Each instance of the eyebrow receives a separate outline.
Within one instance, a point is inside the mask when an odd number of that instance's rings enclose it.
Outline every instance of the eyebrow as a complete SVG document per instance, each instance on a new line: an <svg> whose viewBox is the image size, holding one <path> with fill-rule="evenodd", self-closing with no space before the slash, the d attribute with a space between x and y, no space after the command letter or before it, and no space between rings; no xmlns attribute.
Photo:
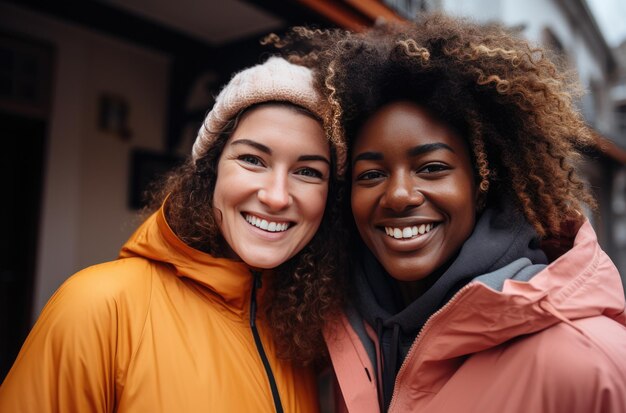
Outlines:
<svg viewBox="0 0 626 413"><path fill-rule="evenodd" d="M323 156L319 155L303 155L298 158L298 161L322 161L330 165L330 160Z"/></svg>
<svg viewBox="0 0 626 413"><path fill-rule="evenodd" d="M455 152L450 146L444 143L432 143L420 145L409 149L406 153L410 156L417 156L421 154L443 149ZM370 160L377 161L385 159L381 152L363 152L356 156L353 162L353 164L361 160Z"/></svg>
<svg viewBox="0 0 626 413"><path fill-rule="evenodd" d="M420 145L412 148L407 151L408 156L417 156L421 154L431 152L442 149L448 150L454 153L455 151L448 145L444 143L439 142L437 143L432 143Z"/></svg>
<svg viewBox="0 0 626 413"><path fill-rule="evenodd" d="M353 159L353 164L361 160L375 160L373 161L379 160L383 160L384 158L382 153L378 152L363 152L356 156L354 160Z"/></svg>
<svg viewBox="0 0 626 413"><path fill-rule="evenodd" d="M272 154L272 150L268 147L255 141L247 139L240 139L231 142L231 145L242 144L251 146L261 151L270 155Z"/></svg>
<svg viewBox="0 0 626 413"><path fill-rule="evenodd" d="M248 139L239 139L232 142L231 141L231 145L239 144L248 145L253 147L261 151L270 155L272 154L272 150L267 146L255 141ZM321 161L326 163L330 166L330 160L322 155L301 155L298 159L298 161Z"/></svg>

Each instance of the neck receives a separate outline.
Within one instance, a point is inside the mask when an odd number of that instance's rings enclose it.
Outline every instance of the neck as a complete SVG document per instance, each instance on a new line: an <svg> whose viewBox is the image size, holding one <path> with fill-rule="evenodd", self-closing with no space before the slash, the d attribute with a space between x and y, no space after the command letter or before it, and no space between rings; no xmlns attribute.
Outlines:
<svg viewBox="0 0 626 413"><path fill-rule="evenodd" d="M402 299L405 308L424 294L448 269L457 257L458 253L450 258L446 263L424 278L419 280L405 281L396 280L395 285L399 294Z"/></svg>

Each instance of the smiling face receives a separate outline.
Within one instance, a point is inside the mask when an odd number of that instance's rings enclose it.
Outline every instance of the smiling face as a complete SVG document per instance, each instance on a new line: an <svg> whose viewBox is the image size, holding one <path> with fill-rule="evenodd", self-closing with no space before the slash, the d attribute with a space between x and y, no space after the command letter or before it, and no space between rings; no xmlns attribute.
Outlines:
<svg viewBox="0 0 626 413"><path fill-rule="evenodd" d="M213 205L221 233L230 248L229 258L240 259L255 268L275 268L299 252L312 238L320 225L325 209L330 173L330 148L319 122L292 107L270 104L255 108L244 114L233 134L228 140L219 160Z"/></svg>
<svg viewBox="0 0 626 413"><path fill-rule="evenodd" d="M352 152L352 181L351 204L355 222L362 239L390 275L399 281L418 281L427 277L443 265L459 250L474 228L476 209L476 189L470 154L465 141L453 131L422 108L410 102L394 102L383 107L366 121L356 138Z"/></svg>

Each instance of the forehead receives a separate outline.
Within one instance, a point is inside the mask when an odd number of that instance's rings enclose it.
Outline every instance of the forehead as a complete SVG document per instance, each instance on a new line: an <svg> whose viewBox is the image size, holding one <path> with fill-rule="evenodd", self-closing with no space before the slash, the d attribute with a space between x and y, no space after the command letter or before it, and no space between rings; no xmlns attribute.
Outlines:
<svg viewBox="0 0 626 413"><path fill-rule="evenodd" d="M466 146L465 140L458 135L455 131L430 113L424 108L413 103L405 101L399 101L385 105L373 113L358 131L354 144L353 154L363 150L374 150L378 152L389 152L402 148L413 147L428 143L445 143L456 151L463 153Z"/></svg>
<svg viewBox="0 0 626 413"><path fill-rule="evenodd" d="M251 139L280 147L298 145L309 148L328 149L329 143L326 139L320 122L304 112L292 106L284 104L268 104L249 109L240 119L228 143L239 138Z"/></svg>

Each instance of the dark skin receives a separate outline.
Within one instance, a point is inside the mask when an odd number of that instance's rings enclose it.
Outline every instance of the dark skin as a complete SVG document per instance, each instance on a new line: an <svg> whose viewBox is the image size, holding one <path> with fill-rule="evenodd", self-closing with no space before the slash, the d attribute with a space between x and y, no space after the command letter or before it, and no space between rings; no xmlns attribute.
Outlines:
<svg viewBox="0 0 626 413"><path fill-rule="evenodd" d="M472 159L465 140L452 129L438 120L424 108L407 101L398 101L383 106L368 119L357 134L352 150L352 181L351 204L355 222L362 239L388 273L399 282L404 299L409 302L421 295L456 255L473 230L476 222L477 193Z"/></svg>

